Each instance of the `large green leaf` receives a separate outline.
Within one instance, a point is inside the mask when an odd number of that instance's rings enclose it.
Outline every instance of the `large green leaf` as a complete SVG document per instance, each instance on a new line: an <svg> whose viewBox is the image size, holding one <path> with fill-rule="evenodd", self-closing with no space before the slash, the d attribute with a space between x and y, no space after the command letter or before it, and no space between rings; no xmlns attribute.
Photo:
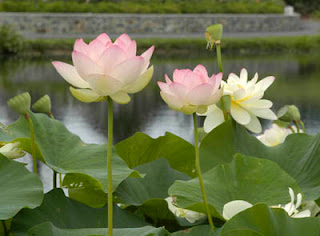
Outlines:
<svg viewBox="0 0 320 236"><path fill-rule="evenodd" d="M231 161L235 153L243 153L243 154L271 160L275 162L292 177L296 180L305 196L307 200L314 200L320 197L320 132L316 135L312 136L304 134L295 134L289 135L284 143L274 147L268 147L261 143L258 139L253 136L248 134L244 127L230 122L226 122L213 130L205 137L200 147L200 157L202 170L205 172L222 163L226 163Z"/></svg>
<svg viewBox="0 0 320 236"><path fill-rule="evenodd" d="M168 161L164 159L159 159L150 163L144 164L136 167L135 169L141 173L145 174L144 178L129 178L123 181L119 186L115 193L118 197L122 203L130 205L142 205L146 201L150 199L165 199L168 195L168 191L169 187L173 184L175 180L187 180L191 179L187 175L172 169L168 163Z"/></svg>
<svg viewBox="0 0 320 236"><path fill-rule="evenodd" d="M78 229L61 229L48 222L44 223L36 226L29 230L29 235L36 236L94 236L107 236L107 229L90 229L86 228ZM163 228L156 228L149 226L144 226L146 227L138 228L115 229L113 229L113 236L169 236L170 234Z"/></svg>
<svg viewBox="0 0 320 236"><path fill-rule="evenodd" d="M66 197L61 189L54 189L45 195L44 201L41 206L32 210L28 209L24 209L18 213L18 215L12 220L12 231L17 234L21 233L25 233L34 226L46 222L50 222L57 227L64 229L93 228L105 228L107 225L107 211L106 207L102 208L91 208L76 201ZM139 217L114 205L114 228L120 228L141 227L147 224Z"/></svg>
<svg viewBox="0 0 320 236"><path fill-rule="evenodd" d="M137 133L125 140L115 145L118 154L128 165L131 168L150 162L160 158L164 158L168 160L169 163L172 168L193 177L195 176L194 169L194 157L195 159L194 150L194 146L188 142L181 138L172 134L167 132L165 135L154 139L145 134L141 133Z"/></svg>
<svg viewBox="0 0 320 236"><path fill-rule="evenodd" d="M202 225L201 226L197 226L190 228L184 230L178 231L172 234L172 236L206 236L212 235L211 225ZM216 234L217 233L213 234L216 235ZM216 231L215 229L214 232Z"/></svg>
<svg viewBox="0 0 320 236"><path fill-rule="evenodd" d="M254 204L261 202L265 202L269 205L274 205L286 203L290 201L288 186L295 190L294 191L298 192L299 188L294 179L292 178L275 163L269 160L246 156L239 154L234 157L233 162L219 165L212 169L206 172L203 176L205 188L208 198L208 202L211 207L211 213L217 217L222 217L215 213L214 208L222 215L223 207L226 203L235 200L244 200ZM176 196L178 205L183 208L187 208L198 211L205 212L202 204L198 204L203 202L200 188L198 178L187 181L177 181L170 187L169 191L170 195Z"/></svg>
<svg viewBox="0 0 320 236"><path fill-rule="evenodd" d="M73 181L69 181L71 187L78 185L87 177L89 182L94 182L94 179L99 180L94 187L102 189L101 191L107 192L107 172L106 149L106 145L87 144L83 143L79 137L69 131L60 121L52 119L43 114L37 114L29 113L33 122L35 131L35 139L38 149L38 158L44 160L48 166L57 172L68 175L72 173ZM25 150L30 150L30 139L29 124L25 118L21 118L7 128L0 127L0 142L10 142L14 140L21 141ZM114 151L112 163L113 165L113 191L125 179L129 176L139 176L137 172L129 169L124 161L117 156Z"/></svg>
<svg viewBox="0 0 320 236"><path fill-rule="evenodd" d="M308 218L293 218L289 217L287 213L282 209L270 208L264 204L257 204L251 208L239 213L228 221L223 227L221 231L220 236L231 236L254 235L273 236L277 235L282 236L282 235L299 236L303 235L312 236L319 236L320 228L320 218L306 217ZM249 231L252 234L248 234Z"/></svg>
<svg viewBox="0 0 320 236"><path fill-rule="evenodd" d="M10 218L17 214L20 209L25 208L33 208L38 207L41 203L43 199L43 190L42 183L39 177L35 174L31 173L25 168L23 164L15 161L9 160L7 158L0 154L0 220L5 220Z"/></svg>
<svg viewBox="0 0 320 236"><path fill-rule="evenodd" d="M133 206L138 206L136 212L143 215L152 223L157 226L165 225L168 230L174 230L176 227L181 228L178 223L185 225L191 225L187 221L176 217L172 213L168 208L168 205L165 199L169 196L168 191L169 187L173 184L175 180L188 180L191 178L185 174L171 168L166 159L157 159L157 160L138 166L135 169L144 174L144 178L128 178L122 182L116 190L115 194L122 203Z"/></svg>

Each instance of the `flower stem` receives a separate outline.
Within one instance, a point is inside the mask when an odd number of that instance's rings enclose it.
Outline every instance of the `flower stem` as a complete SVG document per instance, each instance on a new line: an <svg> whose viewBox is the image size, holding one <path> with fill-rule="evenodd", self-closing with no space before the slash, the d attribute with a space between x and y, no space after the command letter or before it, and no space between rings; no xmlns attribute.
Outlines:
<svg viewBox="0 0 320 236"><path fill-rule="evenodd" d="M57 187L57 172L53 170L53 188L56 189Z"/></svg>
<svg viewBox="0 0 320 236"><path fill-rule="evenodd" d="M9 236L8 230L7 229L6 224L4 220L1 220L3 228L4 234L4 236Z"/></svg>
<svg viewBox="0 0 320 236"><path fill-rule="evenodd" d="M301 125L303 132L304 133L306 133L305 127L304 123L300 120L299 121L300 126Z"/></svg>
<svg viewBox="0 0 320 236"><path fill-rule="evenodd" d="M112 184L112 154L113 134L113 103L112 99L108 96L108 134L107 155L107 161L108 181L108 236L112 236L113 232L113 205Z"/></svg>
<svg viewBox="0 0 320 236"><path fill-rule="evenodd" d="M300 133L300 127L298 121L294 121L294 123L297 129L297 133Z"/></svg>
<svg viewBox="0 0 320 236"><path fill-rule="evenodd" d="M25 113L25 118L28 120L30 132L31 142L31 152L33 160L33 172L36 173L38 172L37 169L36 151L35 139L34 136L35 136L34 132L34 128L32 120L29 115L28 112L26 115Z"/></svg>
<svg viewBox="0 0 320 236"><path fill-rule="evenodd" d="M200 186L202 193L204 203L206 208L208 220L213 231L214 227L214 226L212 218L210 212L205 191L203 180L201 172L199 155L198 138L198 133L197 120L196 113L193 113L194 132L195 142L195 164L196 170L199 180Z"/></svg>
<svg viewBox="0 0 320 236"><path fill-rule="evenodd" d="M222 58L221 55L221 48L220 43L218 44L216 44L216 51L219 68L219 71L222 72L223 72Z"/></svg>

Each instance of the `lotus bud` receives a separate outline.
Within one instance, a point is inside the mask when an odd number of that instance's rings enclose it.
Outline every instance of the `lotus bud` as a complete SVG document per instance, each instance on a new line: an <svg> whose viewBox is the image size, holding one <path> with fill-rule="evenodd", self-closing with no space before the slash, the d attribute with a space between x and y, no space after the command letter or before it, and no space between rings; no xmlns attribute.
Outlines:
<svg viewBox="0 0 320 236"><path fill-rule="evenodd" d="M10 159L14 159L22 157L26 154L25 153L20 147L19 149L20 143L18 142L12 142L14 143L10 143L6 144L0 148L0 153Z"/></svg>
<svg viewBox="0 0 320 236"><path fill-rule="evenodd" d="M207 27L205 35L206 35L207 45L207 49L213 50L214 45L220 44L222 36L223 31L223 27L222 24L215 24L208 27Z"/></svg>
<svg viewBox="0 0 320 236"><path fill-rule="evenodd" d="M287 122L300 121L301 117L299 110L295 105L287 105L279 109L277 116L279 120Z"/></svg>
<svg viewBox="0 0 320 236"><path fill-rule="evenodd" d="M22 115L26 115L30 110L31 102L31 97L29 93L27 92L26 92L12 98L8 100L8 106L16 112Z"/></svg>
<svg viewBox="0 0 320 236"><path fill-rule="evenodd" d="M51 114L51 101L49 96L47 95L45 95L38 100L32 105L32 109L37 112L42 113Z"/></svg>

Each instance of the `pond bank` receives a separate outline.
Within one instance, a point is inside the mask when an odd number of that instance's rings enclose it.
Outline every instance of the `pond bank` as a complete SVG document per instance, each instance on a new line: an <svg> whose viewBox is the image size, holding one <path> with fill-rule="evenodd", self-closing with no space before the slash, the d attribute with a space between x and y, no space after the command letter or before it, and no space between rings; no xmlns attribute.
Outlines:
<svg viewBox="0 0 320 236"><path fill-rule="evenodd" d="M222 49L225 54L249 55L252 54L269 54L274 53L278 54L289 53L299 53L314 52L320 50L320 35L315 35L313 36L276 37L260 38L226 38L222 40ZM206 42L204 38L184 39L174 39L156 38L154 39L137 39L138 49L142 51L151 46L151 45L155 45L156 49L155 53L160 56L165 56L169 54L170 56L194 53L196 57L200 53L206 53ZM74 39L39 39L37 40L30 40L26 41L26 46L23 54L27 56L51 56L49 57L70 55L74 43Z"/></svg>

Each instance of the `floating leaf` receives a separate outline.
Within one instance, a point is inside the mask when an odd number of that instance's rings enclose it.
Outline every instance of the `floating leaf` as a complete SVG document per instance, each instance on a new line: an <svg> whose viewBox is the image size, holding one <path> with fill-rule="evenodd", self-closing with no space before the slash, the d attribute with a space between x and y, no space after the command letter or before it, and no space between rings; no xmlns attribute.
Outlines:
<svg viewBox="0 0 320 236"><path fill-rule="evenodd" d="M284 204L290 201L288 187L291 187L295 192L299 192L299 188L293 178L292 178L275 163L269 160L246 156L239 154L229 163L219 165L203 174L204 183L212 215L221 218L223 207L226 203L235 200L244 200L252 204L264 202L270 205ZM176 181L169 189L170 194L177 197L177 202L180 207L189 209L205 213L201 192L198 178L187 181ZM215 210L219 213L218 215Z"/></svg>
<svg viewBox="0 0 320 236"><path fill-rule="evenodd" d="M230 122L225 122L225 123L217 127L206 136L200 146L200 155L201 167L204 173L205 172L222 163L226 163L231 162L235 153L241 153L247 155L268 159L276 163L292 177L294 178L305 195L307 200L315 200L320 197L320 133L313 136L305 134L292 134L288 136L284 143L274 147L268 147L263 144L255 137L248 134L244 127Z"/></svg>
<svg viewBox="0 0 320 236"><path fill-rule="evenodd" d="M29 230L29 235L36 236L44 236L42 235L51 236L80 236L78 235L85 236L103 236L107 235L107 229L84 229L86 228L78 229L63 229L56 227L49 222L45 222L47 223L40 224L36 226ZM163 228L156 228L149 226L145 226L147 227L137 228L115 229L113 231L113 236L169 236L170 234Z"/></svg>
<svg viewBox="0 0 320 236"><path fill-rule="evenodd" d="M320 218L306 217L308 218L293 218L289 217L287 213L283 209L275 208L273 209L264 204L258 204L242 212L241 212L228 221L223 227L221 231L220 236L234 236L259 235L267 236L282 235L299 236L303 235L314 236L318 236L320 231ZM246 233L251 232L250 234L244 234Z"/></svg>
<svg viewBox="0 0 320 236"><path fill-rule="evenodd" d="M134 168L137 166L151 162L157 159L162 158L167 159L169 163L172 168L193 177L195 176L194 169L195 162L194 147L193 145L183 139L168 132L163 136L154 139L145 134L138 132L129 138L115 145L118 154L127 164L130 168Z"/></svg>
<svg viewBox="0 0 320 236"><path fill-rule="evenodd" d="M43 190L42 183L39 177L35 174L31 173L25 168L23 164L15 161L10 160L0 154L0 216L0 220L5 220L11 218L19 212L23 208L34 208L40 205L43 199Z"/></svg>
<svg viewBox="0 0 320 236"><path fill-rule="evenodd" d="M87 144L83 143L79 137L69 131L60 121L52 119L43 114L35 114L30 112L30 118L32 119L35 131L35 141L37 145L37 158L41 159L51 168L57 172L67 175L71 173L74 178L79 173L79 177L73 179L76 185L79 182L77 178L82 180L86 175L92 183L92 177L98 181L96 184L102 191L107 192L107 170L106 149L106 145ZM20 141L23 149L30 152L29 126L27 121L22 116L21 118L7 128L0 128L0 142L10 142L14 140ZM125 179L129 176L139 177L138 172L129 169L123 160L118 157L114 151L112 162L113 164L113 191Z"/></svg>
<svg viewBox="0 0 320 236"><path fill-rule="evenodd" d="M106 207L97 209L98 208L91 208L76 201L66 197L61 189L54 189L45 195L44 201L41 206L32 210L28 209L24 209L18 213L18 215L12 220L12 231L15 233L25 233L34 226L46 222L50 222L57 227L65 229L90 228L103 228L107 226L107 211ZM147 225L142 219L135 215L114 205L114 227L116 228L141 227Z"/></svg>

